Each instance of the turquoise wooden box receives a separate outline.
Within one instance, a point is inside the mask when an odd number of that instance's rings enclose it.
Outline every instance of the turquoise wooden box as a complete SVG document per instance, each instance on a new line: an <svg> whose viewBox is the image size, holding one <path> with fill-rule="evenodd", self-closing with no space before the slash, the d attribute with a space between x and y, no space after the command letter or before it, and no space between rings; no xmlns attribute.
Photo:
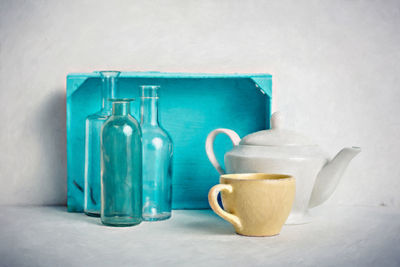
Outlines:
<svg viewBox="0 0 400 267"><path fill-rule="evenodd" d="M234 130L242 137L252 132L269 128L269 122L271 107L271 74L202 74L147 72L122 72L117 87L117 97L132 97L138 99L132 105L132 115L139 121L140 95L139 85L161 85L159 106L160 120L161 124L170 134L174 144L173 173L173 209L198 209L209 208L207 199L208 189L219 182L219 175L209 162L205 152L205 141L209 132L216 128L228 128ZM76 73L67 75L67 144L68 178L68 211L74 211L79 212L83 210L84 167L84 150L85 120L87 116L99 110L101 103L101 80L98 72L91 73ZM218 136L215 143L215 151L218 160L222 163L224 153L232 146L229 139L225 136Z"/></svg>

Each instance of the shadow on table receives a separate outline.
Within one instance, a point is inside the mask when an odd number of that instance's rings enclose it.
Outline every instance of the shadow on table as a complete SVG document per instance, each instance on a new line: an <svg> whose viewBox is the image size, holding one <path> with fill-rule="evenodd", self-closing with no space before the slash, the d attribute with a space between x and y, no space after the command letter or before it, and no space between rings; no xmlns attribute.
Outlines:
<svg viewBox="0 0 400 267"><path fill-rule="evenodd" d="M182 227L188 228L192 230L194 232L200 234L211 235L209 234L218 235L235 235L235 232L233 227L229 224L222 223L221 225L216 225L215 223L211 222L190 222L192 223L187 223L182 225Z"/></svg>
<svg viewBox="0 0 400 267"><path fill-rule="evenodd" d="M233 226L227 222L213 214L213 213L208 211L202 212L197 211L193 216L195 216L198 218L196 220L192 220L188 222L185 219L181 222L176 221L178 225L178 227L182 227L182 229L189 230L194 233L198 234L211 235L234 235L235 233Z"/></svg>
<svg viewBox="0 0 400 267"><path fill-rule="evenodd" d="M177 219L173 217L170 222L174 227L182 229L184 231L189 231L193 233L199 234L210 235L236 235L233 226L229 223L225 221L209 211L191 210L186 210L185 212L190 214L190 221L186 218ZM88 216L83 213L72 212L68 212L66 206L52 206L52 212L59 213L60 216L68 216L72 220L76 220L104 227L99 217L94 217ZM159 222L145 222L144 220L143 224L155 224ZM159 221L162 222L169 222L167 221Z"/></svg>
<svg viewBox="0 0 400 267"><path fill-rule="evenodd" d="M72 220L76 220L81 222L85 222L91 224L97 225L104 226L101 222L100 217L95 217L89 216L83 213L77 212L68 212L66 206L48 206L51 207L53 210L53 212L57 212L58 213L62 216L66 216L67 215Z"/></svg>
<svg viewBox="0 0 400 267"><path fill-rule="evenodd" d="M100 217L89 216L83 213L74 213L79 215L78 219L85 222L96 225L104 227L105 225L102 224Z"/></svg>
<svg viewBox="0 0 400 267"><path fill-rule="evenodd" d="M40 191L45 197L38 195L35 197L45 203L56 204L66 204L67 194L67 165L66 142L66 100L65 89L62 87L58 87L49 94L43 96L39 107L35 113L30 114L32 117L31 121L32 127L25 130L36 136L36 143L40 145L39 149L41 158L41 164L35 170L33 177L41 177L42 180L36 184L42 187Z"/></svg>

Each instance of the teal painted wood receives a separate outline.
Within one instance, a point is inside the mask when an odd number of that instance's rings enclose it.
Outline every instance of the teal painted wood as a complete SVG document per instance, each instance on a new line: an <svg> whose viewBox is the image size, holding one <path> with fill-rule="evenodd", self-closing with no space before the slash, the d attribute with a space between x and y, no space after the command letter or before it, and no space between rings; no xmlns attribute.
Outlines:
<svg viewBox="0 0 400 267"><path fill-rule="evenodd" d="M140 118L139 112L140 106L140 85L161 85L160 94L159 113L161 124L169 133L174 144L173 179L173 209L188 209L209 208L207 198L208 190L214 185L218 183L219 177L217 172L209 162L205 152L205 141L208 133L216 128L227 128L235 130L241 137L255 131L269 128L269 119L271 111L272 77L268 74L201 74L179 73L141 72L123 72L120 77L116 94L120 98L136 98L132 105L132 114L136 119ZM67 146L68 172L68 211L83 211L84 163L85 158L84 154L85 118L99 109L101 104L101 80L98 72L93 73L71 74L67 75ZM215 144L216 158L222 163L224 153L232 147L230 140L224 136L217 136Z"/></svg>

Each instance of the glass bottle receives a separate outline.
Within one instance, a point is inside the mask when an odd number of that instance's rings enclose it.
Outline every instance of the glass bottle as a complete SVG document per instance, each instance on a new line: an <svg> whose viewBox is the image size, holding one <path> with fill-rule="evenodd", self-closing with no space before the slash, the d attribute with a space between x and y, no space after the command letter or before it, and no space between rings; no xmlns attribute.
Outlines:
<svg viewBox="0 0 400 267"><path fill-rule="evenodd" d="M130 114L130 102L133 99L113 99L112 116L104 123L101 133L101 220L103 224L114 226L127 226L139 224L142 220L142 138L139 123Z"/></svg>
<svg viewBox="0 0 400 267"><path fill-rule="evenodd" d="M143 216L143 220L150 221L162 220L170 218L171 214L172 182L172 167L173 145L171 139L166 131L159 125L158 118L158 92L159 86L141 86L142 90L141 113L141 125L143 140Z"/></svg>
<svg viewBox="0 0 400 267"><path fill-rule="evenodd" d="M111 102L108 99L114 98L116 83L120 72L116 71L101 71L100 74L102 81L102 106L100 111L88 116L86 120L85 143L85 175L84 198L84 213L90 216L100 216L100 169L100 135L101 127L111 114L112 106Z"/></svg>

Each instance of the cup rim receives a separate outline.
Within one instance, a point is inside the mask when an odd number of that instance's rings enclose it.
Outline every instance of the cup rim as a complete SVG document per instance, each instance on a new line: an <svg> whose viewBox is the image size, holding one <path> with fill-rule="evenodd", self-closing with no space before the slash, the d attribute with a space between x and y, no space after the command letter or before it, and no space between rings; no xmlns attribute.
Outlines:
<svg viewBox="0 0 400 267"><path fill-rule="evenodd" d="M268 173L233 173L231 174L224 174L220 176L220 179L230 180L251 181L279 181L294 180L294 176L286 174Z"/></svg>

